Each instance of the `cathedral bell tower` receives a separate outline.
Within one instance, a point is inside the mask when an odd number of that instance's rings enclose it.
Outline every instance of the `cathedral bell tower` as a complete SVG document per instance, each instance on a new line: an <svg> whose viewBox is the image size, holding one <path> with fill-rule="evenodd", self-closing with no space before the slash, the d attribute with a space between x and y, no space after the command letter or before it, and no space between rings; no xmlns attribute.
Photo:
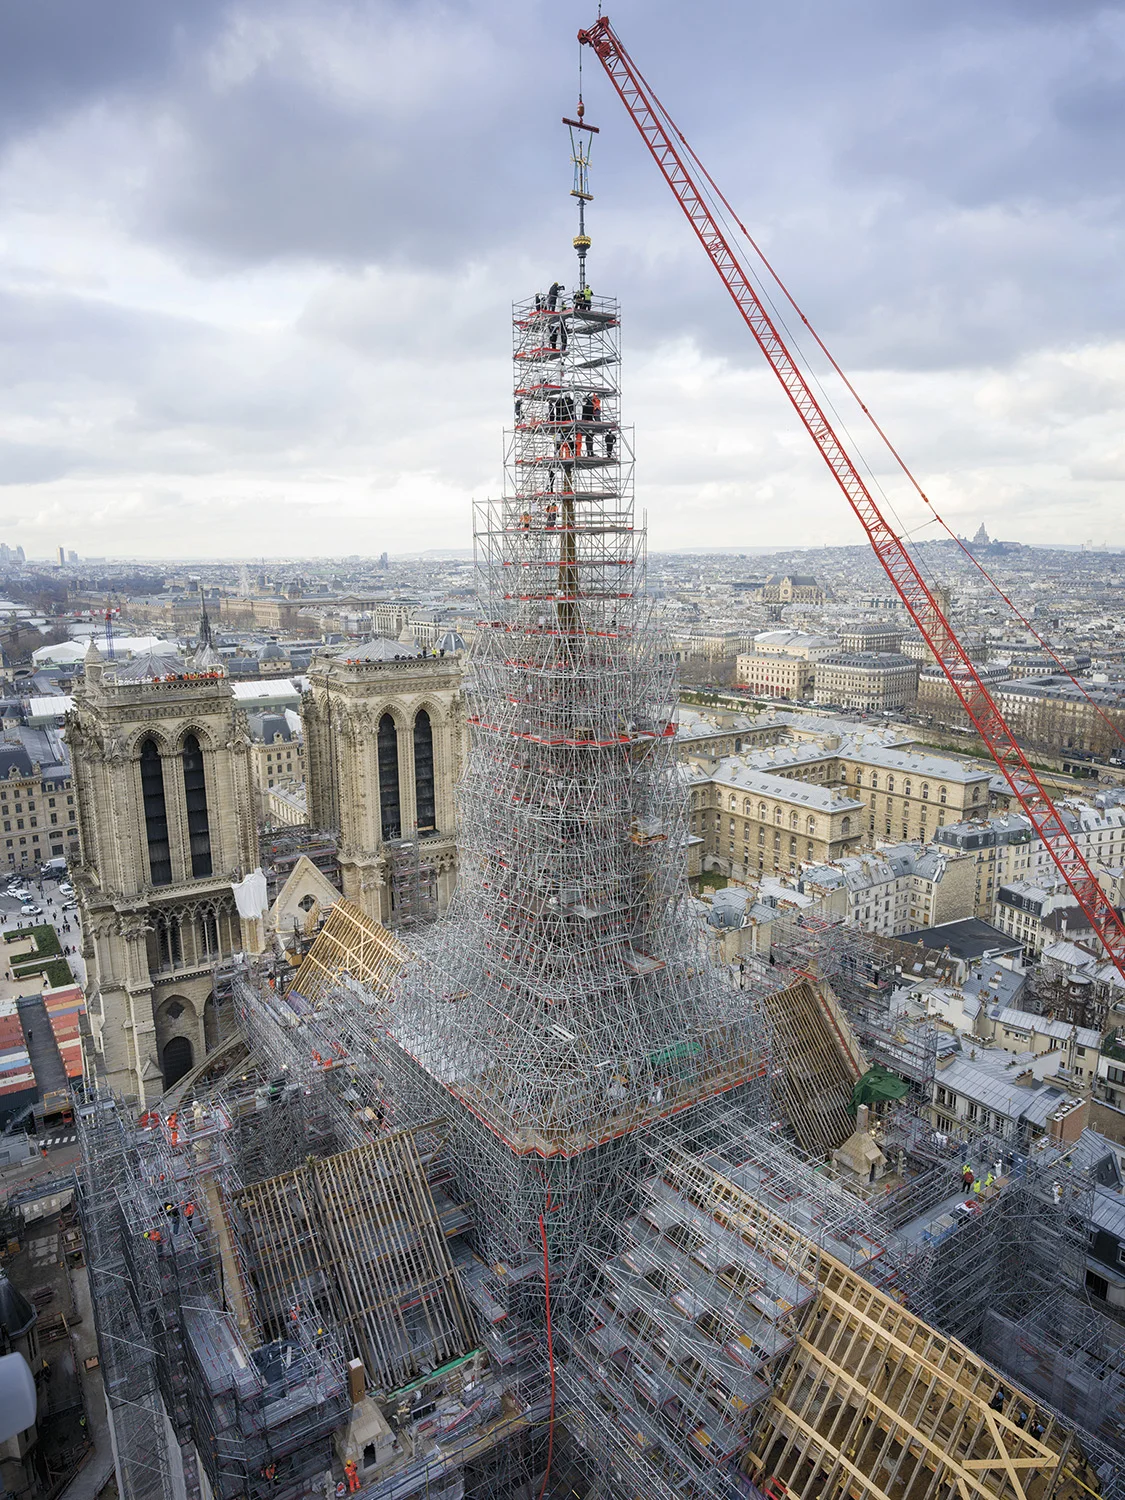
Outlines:
<svg viewBox="0 0 1125 1500"><path fill-rule="evenodd" d="M150 1102L198 1062L217 1038L211 977L217 962L245 945L232 887L257 866L256 806L251 785L248 739L237 715L229 681L207 648L189 661L174 655L147 655L122 664L106 661L92 644L66 729L73 761L81 854L71 870L80 907L89 984L88 1005L98 1062L110 1086L142 1103Z"/></svg>

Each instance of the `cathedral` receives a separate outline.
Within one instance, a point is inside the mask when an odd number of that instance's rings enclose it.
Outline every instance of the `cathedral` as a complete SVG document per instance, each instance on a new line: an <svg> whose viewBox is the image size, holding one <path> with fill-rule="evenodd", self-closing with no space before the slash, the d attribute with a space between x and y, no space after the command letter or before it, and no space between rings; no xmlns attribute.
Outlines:
<svg viewBox="0 0 1125 1500"><path fill-rule="evenodd" d="M448 906L456 871L454 787L460 775L464 735L459 656L424 655L415 647L378 638L362 644L348 643L317 655L309 669L310 687L303 708L311 825L335 833L344 896L385 927L400 925L412 908L414 914L435 915Z"/></svg>
<svg viewBox="0 0 1125 1500"><path fill-rule="evenodd" d="M121 663L105 660L92 645L66 726L73 763L81 852L70 867L80 905L91 1025L97 1064L112 1089L148 1104L198 1064L219 1039L212 984L215 967L233 953L257 948L258 934L239 912L235 889L259 867L259 799L255 792L249 727L205 628L194 655L148 655ZM313 660L304 708L311 824L336 840L344 894L380 923L402 926L437 915L448 904L457 871L453 788L461 766L463 731L459 657L424 655L416 645L377 639L328 649Z"/></svg>

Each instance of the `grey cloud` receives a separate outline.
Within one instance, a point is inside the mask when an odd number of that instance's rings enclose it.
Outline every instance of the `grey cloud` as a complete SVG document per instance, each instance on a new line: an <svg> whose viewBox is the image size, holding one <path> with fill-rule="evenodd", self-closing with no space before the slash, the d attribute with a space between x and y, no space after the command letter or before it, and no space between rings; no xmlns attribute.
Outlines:
<svg viewBox="0 0 1125 1500"><path fill-rule="evenodd" d="M179 59L212 31L218 17L228 8L229 0L192 0L187 6L176 0L100 0L90 4L61 0L18 1L0 7L0 143L38 129L55 118L114 93L152 89L175 72Z"/></svg>
<svg viewBox="0 0 1125 1500"><path fill-rule="evenodd" d="M30 486L69 472L150 476L144 491L177 493L177 476L259 476L271 497L289 476L331 486L357 473L381 495L407 475L457 488L495 480L507 403L508 300L572 269L568 151L558 116L574 106L576 12L510 0L401 0L107 0L99 7L20 3L0 15L0 149L33 162L21 181L27 209L58 228L102 218L129 243L177 268L150 309L127 288L81 296L53 290L47 266L38 291L0 286L0 383L7 407L30 423L11 452ZM617 0L612 15L628 44L842 361L877 389L884 374L974 380L1038 351L1105 341L1124 334L1121 7L1079 0L949 0L939 7L878 0L705 1ZM769 431L793 434L793 416L593 58L585 55L587 116L604 127L595 147L592 275L596 289L623 293L630 371L684 340L729 368L762 374L745 404L765 447L748 460L696 449L692 426L665 402L643 474L675 497L692 482L731 487L733 509L761 483L795 487L810 461L768 440ZM994 440L937 410L917 415L916 444L938 467L1011 462L1005 415ZM275 314L207 313L207 291L289 268L309 286ZM83 119L112 119L135 155L115 177ZM1113 454L1080 459L1078 436L1056 470L1112 480ZM1062 398L1048 419L1066 443L1073 409ZM40 159L57 172L35 200L34 162ZM176 506L153 506L154 523L167 530Z"/></svg>
<svg viewBox="0 0 1125 1500"><path fill-rule="evenodd" d="M62 449L47 445L0 441L0 485L37 484L61 478L72 472L75 466L73 455Z"/></svg>

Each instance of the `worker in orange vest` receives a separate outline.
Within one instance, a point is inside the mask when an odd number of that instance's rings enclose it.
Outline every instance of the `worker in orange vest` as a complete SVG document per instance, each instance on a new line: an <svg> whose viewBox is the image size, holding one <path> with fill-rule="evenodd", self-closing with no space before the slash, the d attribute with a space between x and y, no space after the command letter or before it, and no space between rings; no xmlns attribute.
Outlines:
<svg viewBox="0 0 1125 1500"><path fill-rule="evenodd" d="M357 1466L354 1460L347 1460L344 1465L347 1481L349 1493L354 1493L360 1489L360 1479L358 1473Z"/></svg>

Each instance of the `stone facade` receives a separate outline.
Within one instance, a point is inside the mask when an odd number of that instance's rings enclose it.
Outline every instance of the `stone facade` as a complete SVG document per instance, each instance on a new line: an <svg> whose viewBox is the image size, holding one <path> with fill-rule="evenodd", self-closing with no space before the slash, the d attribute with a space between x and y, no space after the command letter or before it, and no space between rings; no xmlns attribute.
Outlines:
<svg viewBox="0 0 1125 1500"><path fill-rule="evenodd" d="M66 728L73 761L81 852L70 864L82 920L83 950L89 973L88 1004L95 1049L109 1086L145 1104L201 1060L216 1038L211 979L216 962L245 945L231 887L257 865L257 810L249 766L249 742L227 680L217 671L196 671L176 658L151 658L116 668L91 651Z"/></svg>
<svg viewBox="0 0 1125 1500"><path fill-rule="evenodd" d="M462 766L465 733L459 656L424 655L414 646L377 639L362 646L350 644L318 654L311 663L303 716L312 826L336 833L344 896L382 924L393 926L401 920L399 882L421 877L423 905L441 912L449 903L456 877L456 814L453 791Z"/></svg>
<svg viewBox="0 0 1125 1500"><path fill-rule="evenodd" d="M698 761L688 767L690 833L702 839L704 867L743 881L767 874L798 871L804 863L823 863L837 859L861 846L863 803L842 792L750 768L736 756L713 763Z"/></svg>
<svg viewBox="0 0 1125 1500"><path fill-rule="evenodd" d="M814 661L790 653L772 652L737 656L735 678L738 685L757 695L795 700L812 699L816 670Z"/></svg>
<svg viewBox="0 0 1125 1500"><path fill-rule="evenodd" d="M0 867L8 874L37 870L42 863L53 858L74 857L79 847L70 756L56 728L18 729L13 732L14 742L0 744L0 838Z"/></svg>
<svg viewBox="0 0 1125 1500"><path fill-rule="evenodd" d="M867 711L903 709L914 701L917 686L918 668L907 656L896 652L843 652L822 658L816 665L814 698L817 703Z"/></svg>
<svg viewBox="0 0 1125 1500"><path fill-rule="evenodd" d="M292 711L285 713L267 712L246 714L246 724L251 743L251 768L261 816L268 821L277 817L270 792L276 787L293 789L303 787L306 778L303 731L299 715ZM304 821L282 816L282 822Z"/></svg>

